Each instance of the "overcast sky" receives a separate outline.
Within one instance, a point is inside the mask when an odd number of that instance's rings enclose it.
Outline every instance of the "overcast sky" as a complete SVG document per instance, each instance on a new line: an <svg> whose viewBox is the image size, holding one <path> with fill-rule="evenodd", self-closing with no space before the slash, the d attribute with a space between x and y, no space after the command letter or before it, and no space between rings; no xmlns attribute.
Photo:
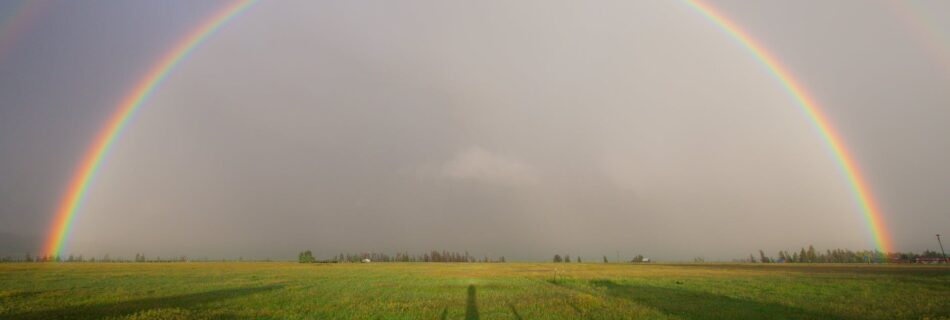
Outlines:
<svg viewBox="0 0 950 320"><path fill-rule="evenodd" d="M291 258L305 248L324 258L341 252L455 250L525 260L566 253L591 259L636 254L668 260L740 258L761 248L770 253L814 244L818 248L873 249L872 235L838 164L815 127L766 68L722 30L680 1L262 1L229 23L178 66L124 130L93 183L79 215L67 251L89 255L187 255L193 257ZM855 1L709 1L776 56L816 100L862 169L899 251L937 249L934 234L950 232L950 1L881 2ZM33 18L21 22L16 36L0 39L0 118L0 254L37 252L78 161L118 102L171 46L226 3L211 1L51 1L38 3ZM9 20L19 1L0 2L0 27Z"/></svg>

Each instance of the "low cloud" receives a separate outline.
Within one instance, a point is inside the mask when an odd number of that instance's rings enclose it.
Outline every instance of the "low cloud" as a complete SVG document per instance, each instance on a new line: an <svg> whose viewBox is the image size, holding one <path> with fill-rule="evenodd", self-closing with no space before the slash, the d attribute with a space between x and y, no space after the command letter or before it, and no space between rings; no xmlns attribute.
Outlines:
<svg viewBox="0 0 950 320"><path fill-rule="evenodd" d="M439 171L439 176L447 179L477 181L487 183L512 186L527 185L534 184L537 180L536 169L520 160L513 157L496 153L477 146L473 146L459 152L451 159L443 164Z"/></svg>

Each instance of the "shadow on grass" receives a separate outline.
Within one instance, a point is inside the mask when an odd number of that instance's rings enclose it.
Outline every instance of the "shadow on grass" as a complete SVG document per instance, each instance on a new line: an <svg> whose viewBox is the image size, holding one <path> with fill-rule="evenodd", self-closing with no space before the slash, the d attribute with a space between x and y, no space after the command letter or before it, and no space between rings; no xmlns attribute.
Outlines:
<svg viewBox="0 0 950 320"><path fill-rule="evenodd" d="M697 264L672 264L662 265L667 267L682 268L708 269L715 270L746 270L779 271L807 273L852 273L857 275L866 274L881 274L885 275L900 274L918 276L932 275L935 276L945 276L950 274L950 268L939 265L916 265L908 264L900 265L878 264L873 265L861 264L813 264L787 263L765 264L729 264L699 263Z"/></svg>
<svg viewBox="0 0 950 320"><path fill-rule="evenodd" d="M465 320L479 320L480 318L477 304L476 295L476 289L474 285L469 285L468 290L468 294L466 306Z"/></svg>
<svg viewBox="0 0 950 320"><path fill-rule="evenodd" d="M722 295L707 292L639 285L618 284L608 280L595 280L590 283L596 287L606 288L608 296L629 300L647 306L653 307L665 313L688 319L841 319L842 317L834 314L818 313L803 309L777 304L738 299Z"/></svg>
<svg viewBox="0 0 950 320"><path fill-rule="evenodd" d="M45 292L43 291L21 291L19 292L15 292L2 296L0 296L0 300L8 300L19 299L30 298L41 294Z"/></svg>
<svg viewBox="0 0 950 320"><path fill-rule="evenodd" d="M585 316L586 318L590 318L588 317L586 317L586 313L575 304L572 302L568 302L567 304L573 309L576 314L580 316Z"/></svg>
<svg viewBox="0 0 950 320"><path fill-rule="evenodd" d="M173 308L190 309L200 305L216 301L224 300L276 289L282 287L275 285L268 286L225 289L163 297L148 298L110 303L100 303L87 305L71 306L54 309L10 314L10 319L95 319L126 316L145 310L164 308ZM222 315L223 318L235 319L237 315Z"/></svg>
<svg viewBox="0 0 950 320"><path fill-rule="evenodd" d="M522 316L520 315L514 305L515 304L509 304L509 306L514 317L518 320L523 320Z"/></svg>

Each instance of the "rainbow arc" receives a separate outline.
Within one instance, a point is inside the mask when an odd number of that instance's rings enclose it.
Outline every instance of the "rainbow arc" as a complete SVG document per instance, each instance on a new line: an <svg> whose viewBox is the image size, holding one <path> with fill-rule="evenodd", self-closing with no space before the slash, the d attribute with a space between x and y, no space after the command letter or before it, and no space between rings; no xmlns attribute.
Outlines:
<svg viewBox="0 0 950 320"><path fill-rule="evenodd" d="M884 220L870 192L870 188L863 177L856 162L845 147L843 141L814 101L788 70L769 52L736 24L714 8L698 0L689 0L685 2L728 34L741 45L747 49L757 60L761 62L792 97L821 134L837 160L838 164L848 180L861 211L866 219L877 249L883 252L890 252L892 247L890 237L884 228Z"/></svg>
<svg viewBox="0 0 950 320"><path fill-rule="evenodd" d="M64 245L69 236L76 214L82 203L92 180L96 175L105 157L118 137L134 114L177 65L210 36L220 29L224 24L249 8L257 0L241 0L230 4L213 15L191 32L171 50L159 60L122 101L96 137L92 146L86 153L76 172L58 209L44 251L50 255L60 255Z"/></svg>
<svg viewBox="0 0 950 320"><path fill-rule="evenodd" d="M81 206L91 182L113 144L135 113L177 65L209 37L229 21L252 6L257 0L241 0L232 3L217 12L187 35L154 65L125 98L108 120L86 153L71 181L56 213L44 251L50 255L60 255L68 238L78 210ZM879 250L885 252L891 252L891 240L884 227L884 220L871 195L870 189L862 176L856 163L842 141L818 106L809 96L802 85L782 66L776 58L737 25L712 7L698 0L686 0L686 4L701 14L734 39L760 61L793 98L821 134L834 155L849 183Z"/></svg>

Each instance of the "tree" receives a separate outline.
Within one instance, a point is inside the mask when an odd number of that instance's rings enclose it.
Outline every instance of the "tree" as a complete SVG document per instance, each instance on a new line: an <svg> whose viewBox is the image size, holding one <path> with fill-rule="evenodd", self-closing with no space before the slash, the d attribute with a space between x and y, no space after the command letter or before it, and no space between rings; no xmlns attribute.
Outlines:
<svg viewBox="0 0 950 320"><path fill-rule="evenodd" d="M608 259L605 254L603 257L603 263L609 263Z"/></svg>
<svg viewBox="0 0 950 320"><path fill-rule="evenodd" d="M759 250L760 256L760 262L765 263L770 263L771 261L771 259L767 257L766 256L763 250Z"/></svg>
<svg viewBox="0 0 950 320"><path fill-rule="evenodd" d="M810 245L807 252L807 262L808 262L812 263L817 262L817 257L816 252L813 246L811 245Z"/></svg>
<svg viewBox="0 0 950 320"><path fill-rule="evenodd" d="M580 256L578 256L577 259L577 263L582 263L582 260Z"/></svg>
<svg viewBox="0 0 950 320"><path fill-rule="evenodd" d="M553 257L553 262L557 263L561 263L563 261L560 255L559 254L555 254L554 259Z"/></svg>
<svg viewBox="0 0 950 320"><path fill-rule="evenodd" d="M749 262L751 263L755 263L756 261L753 255L751 253L749 257Z"/></svg>
<svg viewBox="0 0 950 320"><path fill-rule="evenodd" d="M570 256L569 255L565 255L564 262L569 263L571 262Z"/></svg>
<svg viewBox="0 0 950 320"><path fill-rule="evenodd" d="M311 263L315 262L315 257L314 259L312 252L309 250L305 250L307 251L301 252L298 256L298 262L301 263Z"/></svg>

